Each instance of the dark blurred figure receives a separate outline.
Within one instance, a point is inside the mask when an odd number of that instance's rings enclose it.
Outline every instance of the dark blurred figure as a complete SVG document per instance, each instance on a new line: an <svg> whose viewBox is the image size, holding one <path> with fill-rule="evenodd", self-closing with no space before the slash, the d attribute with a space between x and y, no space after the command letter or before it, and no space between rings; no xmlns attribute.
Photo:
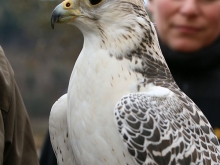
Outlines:
<svg viewBox="0 0 220 165"><path fill-rule="evenodd" d="M30 124L29 118L24 105L18 88L14 78L14 73L0 45L0 112L1 110L0 117L0 165L39 165L36 149Z"/></svg>
<svg viewBox="0 0 220 165"><path fill-rule="evenodd" d="M57 161L53 150L52 147L49 134L49 130L46 136L46 137L42 151L40 159L40 165L57 165Z"/></svg>

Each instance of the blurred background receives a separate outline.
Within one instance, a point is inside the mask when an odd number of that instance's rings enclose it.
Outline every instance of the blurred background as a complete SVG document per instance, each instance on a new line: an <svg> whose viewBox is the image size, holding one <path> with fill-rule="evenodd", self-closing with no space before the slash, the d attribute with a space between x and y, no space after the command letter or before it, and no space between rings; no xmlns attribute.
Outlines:
<svg viewBox="0 0 220 165"><path fill-rule="evenodd" d="M4 50L6 55L14 70L15 74L15 78L17 82L31 121L34 134L35 142L39 152L41 148L48 129L48 120L50 111L53 104L58 98L66 92L71 72L77 57L81 50L83 42L83 38L81 32L73 26L69 25L61 25L57 24L54 30L51 28L50 21L51 14L55 6L61 2L61 0L22 0L16 1L0 0L0 44Z"/></svg>

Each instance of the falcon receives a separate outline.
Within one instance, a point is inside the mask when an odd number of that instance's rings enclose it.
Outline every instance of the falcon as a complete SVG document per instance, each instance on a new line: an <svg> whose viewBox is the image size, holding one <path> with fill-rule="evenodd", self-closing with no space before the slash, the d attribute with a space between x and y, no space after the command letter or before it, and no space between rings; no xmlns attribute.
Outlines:
<svg viewBox="0 0 220 165"><path fill-rule="evenodd" d="M154 26L145 10L143 0L65 0L54 9L51 19L51 24L54 29L55 23L66 23L74 25L80 29L84 37L84 42L82 50L74 66L69 83L67 94L63 96L53 105L49 120L49 127L52 144L59 165L163 165L216 165L220 163L220 146L211 126L202 112L189 97L181 91L175 82L163 57L159 44Z"/></svg>

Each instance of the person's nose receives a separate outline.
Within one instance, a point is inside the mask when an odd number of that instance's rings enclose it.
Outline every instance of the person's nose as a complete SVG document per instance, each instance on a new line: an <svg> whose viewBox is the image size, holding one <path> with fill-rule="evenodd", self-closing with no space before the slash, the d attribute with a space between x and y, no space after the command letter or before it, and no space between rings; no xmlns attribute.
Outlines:
<svg viewBox="0 0 220 165"><path fill-rule="evenodd" d="M186 16L192 17L198 15L199 13L199 7L198 0L183 0L182 6L181 6L180 10L181 14L185 15Z"/></svg>

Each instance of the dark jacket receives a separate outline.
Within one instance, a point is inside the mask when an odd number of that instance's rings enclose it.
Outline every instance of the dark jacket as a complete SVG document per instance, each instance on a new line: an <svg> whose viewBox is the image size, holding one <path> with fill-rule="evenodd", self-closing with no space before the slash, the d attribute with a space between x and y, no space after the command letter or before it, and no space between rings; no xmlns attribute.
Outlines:
<svg viewBox="0 0 220 165"><path fill-rule="evenodd" d="M0 111L1 109L0 118L0 165L39 165L38 160L34 142L31 128L28 116L20 94L14 78L14 74L12 69L4 54L4 53L0 45Z"/></svg>
<svg viewBox="0 0 220 165"><path fill-rule="evenodd" d="M49 134L49 130L48 132L45 139L44 146L43 146L40 158L40 165L57 165L57 160L52 147Z"/></svg>
<svg viewBox="0 0 220 165"><path fill-rule="evenodd" d="M176 82L181 89L185 93L195 102L205 115L214 129L216 133L218 138L220 139L220 36L213 44L199 51L191 53L184 53L176 52L171 50L165 45L160 41L160 45L164 56L166 60L171 72Z"/></svg>

